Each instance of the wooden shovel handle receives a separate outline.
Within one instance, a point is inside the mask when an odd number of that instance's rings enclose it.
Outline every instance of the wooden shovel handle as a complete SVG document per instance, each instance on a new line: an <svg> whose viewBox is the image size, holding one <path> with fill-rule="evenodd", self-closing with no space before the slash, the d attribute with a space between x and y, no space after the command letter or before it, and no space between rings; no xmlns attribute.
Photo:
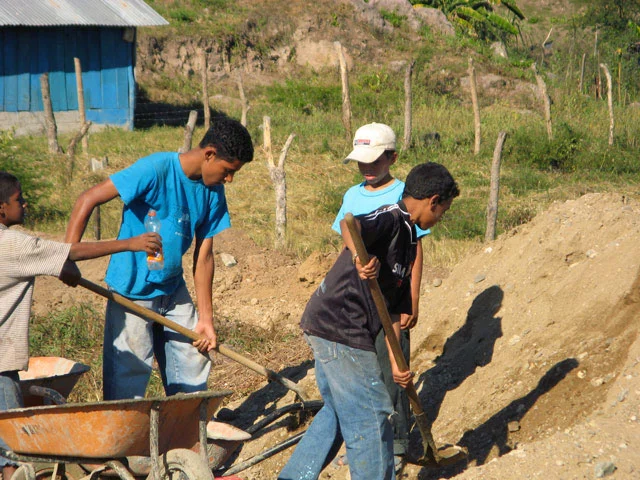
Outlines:
<svg viewBox="0 0 640 480"><path fill-rule="evenodd" d="M376 278L368 280L369 287L375 304L386 336L399 369L402 371L408 370L408 366L399 342L392 325L392 321L385 302L382 292ZM344 217L361 264L365 265L370 261L369 256L359 231L356 226L354 217L351 213L347 213ZM415 416L423 414L423 410L419 400L418 394L412 381L410 381L405 389L414 410Z"/></svg>
<svg viewBox="0 0 640 480"><path fill-rule="evenodd" d="M77 284L101 296L121 305L144 319L158 323L179 333L192 340L198 340L204 337L189 329L151 310L139 305L125 297L107 289L84 278L81 278ZM276 381L297 394L302 401L306 401L306 397L302 392L296 383L261 365L222 344L218 344L215 350L221 354L274 381ZM209 359L214 360L212 352L208 352Z"/></svg>

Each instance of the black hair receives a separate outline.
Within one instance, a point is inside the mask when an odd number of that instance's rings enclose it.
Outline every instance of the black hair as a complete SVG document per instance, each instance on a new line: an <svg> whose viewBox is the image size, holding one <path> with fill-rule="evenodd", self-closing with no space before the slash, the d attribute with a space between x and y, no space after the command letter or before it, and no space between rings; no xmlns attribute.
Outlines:
<svg viewBox="0 0 640 480"><path fill-rule="evenodd" d="M7 172L0 171L0 203L8 203L10 198L20 187L20 183L18 179L13 175Z"/></svg>
<svg viewBox="0 0 640 480"><path fill-rule="evenodd" d="M204 136L199 145L200 149L209 146L215 147L217 157L228 161L238 160L243 163L251 162L254 154L254 150L250 134L244 126L238 121L226 116L217 116L212 119L212 124Z"/></svg>
<svg viewBox="0 0 640 480"><path fill-rule="evenodd" d="M433 162L428 162L414 166L406 178L403 198L410 196L416 199L423 199L438 195L438 203L443 203L458 196L460 192L457 184L448 170L443 165Z"/></svg>

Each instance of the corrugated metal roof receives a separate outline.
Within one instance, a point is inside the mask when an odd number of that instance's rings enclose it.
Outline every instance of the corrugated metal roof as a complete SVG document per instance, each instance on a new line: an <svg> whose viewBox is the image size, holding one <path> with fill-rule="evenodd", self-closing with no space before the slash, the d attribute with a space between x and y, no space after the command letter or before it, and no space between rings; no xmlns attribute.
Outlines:
<svg viewBox="0 0 640 480"><path fill-rule="evenodd" d="M129 27L166 25L169 23L142 0L0 0L0 26L67 26L71 25L88 26Z"/></svg>

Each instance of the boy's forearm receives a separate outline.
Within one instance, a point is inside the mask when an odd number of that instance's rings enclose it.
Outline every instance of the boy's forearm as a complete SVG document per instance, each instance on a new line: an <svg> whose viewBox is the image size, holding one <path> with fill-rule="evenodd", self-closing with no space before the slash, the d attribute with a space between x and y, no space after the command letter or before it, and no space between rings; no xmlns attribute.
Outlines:
<svg viewBox="0 0 640 480"><path fill-rule="evenodd" d="M212 241L210 238L198 243L194 252L193 269L194 283L199 320L208 321L213 322L212 291L212 286L215 270L215 265L212 247Z"/></svg>
<svg viewBox="0 0 640 480"><path fill-rule="evenodd" d="M123 240L114 240L95 242L78 242L72 244L68 259L74 261L85 260L104 256L132 249L130 247L132 239L125 239Z"/></svg>

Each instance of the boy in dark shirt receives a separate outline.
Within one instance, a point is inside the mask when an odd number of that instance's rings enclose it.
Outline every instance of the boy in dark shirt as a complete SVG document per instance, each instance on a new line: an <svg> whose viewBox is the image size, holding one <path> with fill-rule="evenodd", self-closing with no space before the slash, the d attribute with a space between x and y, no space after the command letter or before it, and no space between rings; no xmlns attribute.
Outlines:
<svg viewBox="0 0 640 480"><path fill-rule="evenodd" d="M411 294L410 287L411 267L416 255L416 225L423 229L430 228L439 221L459 193L457 184L444 166L430 162L413 167L407 178L402 200L396 204L383 207L368 214L357 216L357 224L371 258L367 265L362 265L355 253L354 243L343 219L341 229L346 247L308 303L300 323L306 339L314 353L316 379L324 404L280 475L279 480L314 480L335 456L344 440L352 480L395 479L393 455L393 434L389 417L394 411L384 383L375 351L375 338L381 328L381 323L367 283L368 278L377 278L392 318L395 334L399 335L399 315L411 312ZM389 353L394 380L404 388L413 376L409 371L400 372L391 352Z"/></svg>

